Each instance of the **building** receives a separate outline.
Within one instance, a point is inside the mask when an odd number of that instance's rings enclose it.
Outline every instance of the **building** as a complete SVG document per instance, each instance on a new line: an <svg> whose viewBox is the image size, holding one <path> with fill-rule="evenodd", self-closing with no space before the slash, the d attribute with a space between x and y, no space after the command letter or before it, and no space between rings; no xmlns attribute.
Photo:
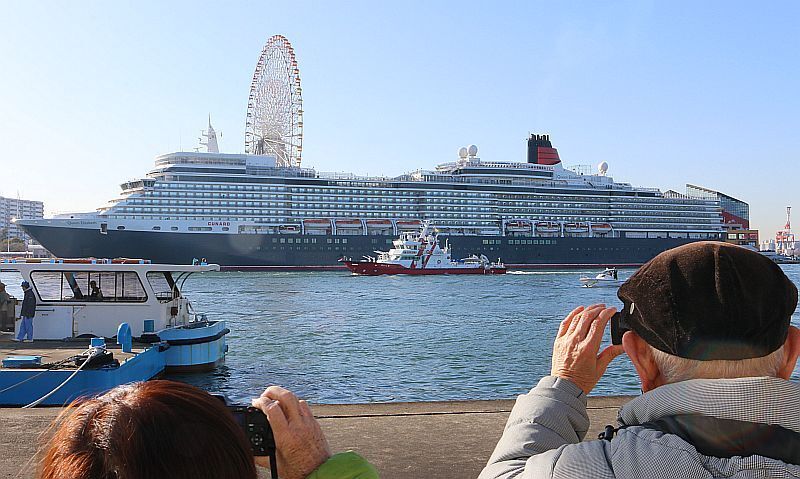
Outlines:
<svg viewBox="0 0 800 479"><path fill-rule="evenodd" d="M749 218L749 204L720 192L699 186L688 184L686 186L686 195L690 197L717 200L721 209L721 213L726 229L725 241L739 245L745 245L759 248L759 235L757 230L750 229Z"/></svg>
<svg viewBox="0 0 800 479"><path fill-rule="evenodd" d="M699 186L688 184L686 186L686 193L688 197L708 199L719 201L722 210L723 222L731 228L744 229L749 229L749 204L720 192Z"/></svg>
<svg viewBox="0 0 800 479"><path fill-rule="evenodd" d="M9 237L18 237L27 243L32 240L23 230L13 223L13 219L39 219L43 218L43 202L39 201L26 200L15 198L8 198L0 196L0 229Z"/></svg>

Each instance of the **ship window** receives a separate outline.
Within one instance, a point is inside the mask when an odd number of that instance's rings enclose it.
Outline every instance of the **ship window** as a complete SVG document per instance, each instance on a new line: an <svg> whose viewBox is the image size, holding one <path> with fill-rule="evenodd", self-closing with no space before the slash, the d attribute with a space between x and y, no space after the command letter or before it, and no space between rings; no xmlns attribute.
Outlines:
<svg viewBox="0 0 800 479"><path fill-rule="evenodd" d="M118 225L116 229L119 230L124 230L125 228L125 226L120 225L119 227Z"/></svg>
<svg viewBox="0 0 800 479"><path fill-rule="evenodd" d="M152 230L156 230L156 231L161 229L161 227L159 226L154 226L153 225Z"/></svg>
<svg viewBox="0 0 800 479"><path fill-rule="evenodd" d="M173 231L178 231L179 228L176 226L172 226L170 229Z"/></svg>

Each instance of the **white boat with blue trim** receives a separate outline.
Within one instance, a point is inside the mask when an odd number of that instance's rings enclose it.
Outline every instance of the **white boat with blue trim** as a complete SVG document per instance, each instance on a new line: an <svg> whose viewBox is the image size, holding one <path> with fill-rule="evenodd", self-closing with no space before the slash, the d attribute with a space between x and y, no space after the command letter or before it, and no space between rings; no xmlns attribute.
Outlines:
<svg viewBox="0 0 800 479"><path fill-rule="evenodd" d="M0 368L0 405L62 405L76 398L100 394L119 384L147 380L166 372L195 372L212 370L223 361L227 352L226 336L229 332L224 320L209 320L205 315L194 311L190 302L181 292L184 282L192 273L220 271L217 264L176 265L154 264L146 260L63 259L49 260L0 260L0 273L17 273L30 284L37 302L34 323L34 344L0 341L2 364ZM15 321L15 337L22 322ZM91 341L88 349L80 345L82 341Z"/></svg>

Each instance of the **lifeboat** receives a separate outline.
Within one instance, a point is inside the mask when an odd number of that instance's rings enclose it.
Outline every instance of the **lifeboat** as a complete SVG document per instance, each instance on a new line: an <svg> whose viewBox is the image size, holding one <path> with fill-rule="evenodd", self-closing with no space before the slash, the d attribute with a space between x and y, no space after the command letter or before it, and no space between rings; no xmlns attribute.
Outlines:
<svg viewBox="0 0 800 479"><path fill-rule="evenodd" d="M567 233L574 234L588 233L588 224L582 223L566 223L563 230Z"/></svg>
<svg viewBox="0 0 800 479"><path fill-rule="evenodd" d="M300 227L296 225L280 225L278 229L280 234L295 234L300 232Z"/></svg>
<svg viewBox="0 0 800 479"><path fill-rule="evenodd" d="M373 229L392 229L392 224L390 220L382 219L377 220L366 220L366 224L368 228Z"/></svg>
<svg viewBox="0 0 800 479"><path fill-rule="evenodd" d="M351 234L354 232L363 232L363 227L361 221L357 219L338 219L334 220L337 232L338 233L347 234Z"/></svg>
<svg viewBox="0 0 800 479"><path fill-rule="evenodd" d="M419 220L397 220L396 223L398 230L419 230L423 223Z"/></svg>
<svg viewBox="0 0 800 479"><path fill-rule="evenodd" d="M361 228L362 225L360 220L354 219L338 219L334 221L337 228Z"/></svg>
<svg viewBox="0 0 800 479"><path fill-rule="evenodd" d="M612 226L608 223L600 223L596 224L592 224L592 229L593 233L601 235L604 235L610 233L612 229Z"/></svg>
<svg viewBox="0 0 800 479"><path fill-rule="evenodd" d="M327 229L331 227L331 221L328 219L304 219L303 223L306 229Z"/></svg>
<svg viewBox="0 0 800 479"><path fill-rule="evenodd" d="M560 225L555 222L537 222L535 225L536 231L539 233L549 234L560 233Z"/></svg>
<svg viewBox="0 0 800 479"><path fill-rule="evenodd" d="M509 232L531 232L531 222L527 220L513 220L506 223L506 230Z"/></svg>

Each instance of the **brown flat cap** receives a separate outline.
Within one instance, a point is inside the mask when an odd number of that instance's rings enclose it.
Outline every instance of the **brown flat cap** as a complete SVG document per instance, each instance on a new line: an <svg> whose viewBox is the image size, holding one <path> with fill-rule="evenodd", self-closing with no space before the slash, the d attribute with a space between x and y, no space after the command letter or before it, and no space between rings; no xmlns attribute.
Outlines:
<svg viewBox="0 0 800 479"><path fill-rule="evenodd" d="M762 357L776 351L786 340L791 317L797 305L798 289L776 264L756 251L726 243L709 241L692 243L663 252L644 265L619 288L618 297L623 301L627 321L631 329L650 345L666 353L685 358L701 360L734 360Z"/></svg>

